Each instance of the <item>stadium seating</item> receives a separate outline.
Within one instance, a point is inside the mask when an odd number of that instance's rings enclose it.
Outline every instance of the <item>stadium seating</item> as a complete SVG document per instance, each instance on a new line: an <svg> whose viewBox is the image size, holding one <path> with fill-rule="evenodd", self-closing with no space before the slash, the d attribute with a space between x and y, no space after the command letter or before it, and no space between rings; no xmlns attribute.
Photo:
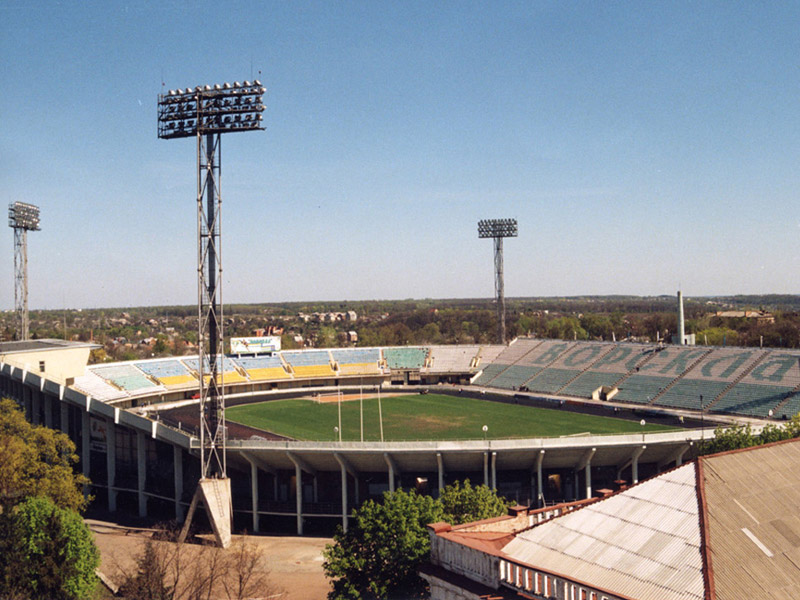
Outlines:
<svg viewBox="0 0 800 600"><path fill-rule="evenodd" d="M87 370L84 375L79 376L75 378L74 387L85 394L103 401L111 401L129 397L129 394L124 391L119 389L101 377L93 373L92 370Z"/></svg>
<svg viewBox="0 0 800 600"><path fill-rule="evenodd" d="M531 380L524 385L528 390L545 393L554 394L581 371L575 370L552 368L545 368Z"/></svg>
<svg viewBox="0 0 800 600"><path fill-rule="evenodd" d="M709 408L712 412L731 413L757 417L767 417L770 410L775 408L793 393L793 388L787 387L746 383L739 383L734 386Z"/></svg>
<svg viewBox="0 0 800 600"><path fill-rule="evenodd" d="M781 419L788 419L800 412L800 394L794 393L785 404L779 407L774 416Z"/></svg>
<svg viewBox="0 0 800 600"><path fill-rule="evenodd" d="M483 386L491 386L494 379L502 372L509 367L509 365L497 363L492 363L485 366L477 378L473 382L474 385Z"/></svg>
<svg viewBox="0 0 800 600"><path fill-rule="evenodd" d="M282 352L281 356L291 367L295 377L307 378L336 376L332 368L330 355L327 350L309 350L307 351L296 351Z"/></svg>
<svg viewBox="0 0 800 600"><path fill-rule="evenodd" d="M579 375L601 357L610 351L614 346L610 344L596 343L574 344L567 350L556 357L557 358L525 385L530 390L553 394L557 392L568 383ZM586 392L588 396L599 385Z"/></svg>
<svg viewBox="0 0 800 600"><path fill-rule="evenodd" d="M237 371L236 366L231 358L225 356L222 361L218 365L218 370L221 371L221 382L225 384L238 383L248 381ZM197 373L199 373L199 360L196 358L185 358L181 360L187 367ZM205 358L205 372L209 374L205 376L205 382L210 381L210 374L211 369L209 360Z"/></svg>
<svg viewBox="0 0 800 600"><path fill-rule="evenodd" d="M510 344L502 350L494 361L503 364L513 364L517 362L529 352L542 344L544 340L539 339L519 338L516 341Z"/></svg>
<svg viewBox="0 0 800 600"><path fill-rule="evenodd" d="M429 372L434 373L468 372L473 369L473 364L476 357L481 349L480 346L431 346L431 365L428 369Z"/></svg>
<svg viewBox="0 0 800 600"><path fill-rule="evenodd" d="M133 392L146 389L151 390L159 386L152 381L132 364L119 364L111 366L96 366L92 368L93 372L97 375L110 382L119 388L129 392Z"/></svg>
<svg viewBox="0 0 800 600"><path fill-rule="evenodd" d="M543 368L528 366L512 365L494 378L491 383L491 386L501 388L513 390L519 389L526 381L537 374Z"/></svg>
<svg viewBox="0 0 800 600"><path fill-rule="evenodd" d="M700 409L700 395L703 399L703 408L707 407L735 381L749 370L764 355L763 351L753 349L731 348L714 348L669 389L655 401L655 405L689 409Z"/></svg>
<svg viewBox="0 0 800 600"><path fill-rule="evenodd" d="M614 401L623 401L632 402L640 404L648 404L657 395L673 381L673 378L648 375L642 375L636 374L626 378L619 386L619 393L614 397Z"/></svg>
<svg viewBox="0 0 800 600"><path fill-rule="evenodd" d="M331 350L331 355L333 359L338 365L338 374L345 376L370 375L382 374L379 364L380 360L380 350L377 348L353 348L351 349L337 349Z"/></svg>
<svg viewBox="0 0 800 600"><path fill-rule="evenodd" d="M490 364L496 360L500 353L504 351L507 347L500 345L490 345L481 347L477 356L479 367Z"/></svg>
<svg viewBox="0 0 800 600"><path fill-rule="evenodd" d="M574 342L568 342L557 340L547 340L536 346L518 360L515 364L526 366L544 367L552 363L567 352L574 346Z"/></svg>
<svg viewBox="0 0 800 600"><path fill-rule="evenodd" d="M425 364L428 354L428 349L420 347L394 347L383 349L384 357L389 368L393 370L406 370L421 369Z"/></svg>
<svg viewBox="0 0 800 600"><path fill-rule="evenodd" d="M247 373L251 381L262 381L271 380L290 379L291 377L284 368L280 357L277 353L273 355L264 355L252 357L243 357L232 359L235 363Z"/></svg>
<svg viewBox="0 0 800 600"><path fill-rule="evenodd" d="M177 387L191 383L197 383L197 380L185 366L178 359L168 359L164 360L146 361L134 363L138 368L148 375L157 379L164 385L168 387Z"/></svg>

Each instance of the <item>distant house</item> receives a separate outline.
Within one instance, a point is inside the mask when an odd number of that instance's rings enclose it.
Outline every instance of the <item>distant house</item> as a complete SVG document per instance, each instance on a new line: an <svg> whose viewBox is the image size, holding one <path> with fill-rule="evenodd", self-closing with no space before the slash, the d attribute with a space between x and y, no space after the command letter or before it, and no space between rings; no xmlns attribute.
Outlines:
<svg viewBox="0 0 800 600"><path fill-rule="evenodd" d="M763 446L703 457L616 493L605 491L600 498L535 510L516 507L509 516L457 526L440 523L430 525L431 560L420 572L430 584L432 600L522 599L591 600L732 600L800 597L800 438Z"/></svg>
<svg viewBox="0 0 800 600"><path fill-rule="evenodd" d="M740 318L751 319L768 323L774 323L775 321L774 315L768 312L760 310L753 310L735 311L719 311L714 314L715 317L726 319Z"/></svg>

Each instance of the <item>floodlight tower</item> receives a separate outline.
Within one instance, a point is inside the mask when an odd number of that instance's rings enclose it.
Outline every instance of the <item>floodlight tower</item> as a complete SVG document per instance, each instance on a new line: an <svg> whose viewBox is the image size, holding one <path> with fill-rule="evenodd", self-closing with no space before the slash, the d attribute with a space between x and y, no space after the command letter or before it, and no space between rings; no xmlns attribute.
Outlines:
<svg viewBox="0 0 800 600"><path fill-rule="evenodd" d="M265 89L259 80L173 90L158 96L158 138L166 139L195 137L197 142L197 262L198 286L198 356L200 417L201 489L205 480L227 480L228 500L230 495L226 471L223 365L223 316L221 286L222 280L220 210L221 135L225 133L262 130L263 96ZM206 497L207 509L212 510ZM190 513L196 504L196 495Z"/></svg>
<svg viewBox="0 0 800 600"><path fill-rule="evenodd" d="M498 324L498 338L501 345L506 343L504 284L503 257L503 238L510 237L517 237L518 233L517 219L492 219L478 221L478 228L479 238L494 238L495 290Z"/></svg>
<svg viewBox="0 0 800 600"><path fill-rule="evenodd" d="M39 207L21 202L16 202L9 205L8 218L9 225L14 231L15 310L18 323L18 339L27 340L29 335L27 254L27 231L40 231Z"/></svg>

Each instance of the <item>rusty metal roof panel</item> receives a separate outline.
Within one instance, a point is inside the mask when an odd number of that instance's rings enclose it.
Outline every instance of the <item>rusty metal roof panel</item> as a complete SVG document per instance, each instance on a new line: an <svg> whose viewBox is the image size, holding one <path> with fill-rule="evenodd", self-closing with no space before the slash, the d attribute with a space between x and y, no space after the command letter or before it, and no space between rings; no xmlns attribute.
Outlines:
<svg viewBox="0 0 800 600"><path fill-rule="evenodd" d="M761 447L702 458L703 489L708 513L708 551L711 556L717 600L736 600L753 597L770 599L800 597L800 439Z"/></svg>
<svg viewBox="0 0 800 600"><path fill-rule="evenodd" d="M695 490L695 464L688 464L615 495L522 533L504 547L504 553L514 560L562 573L568 573L577 580L634 598L645 600L702 600L704 592L697 494Z"/></svg>

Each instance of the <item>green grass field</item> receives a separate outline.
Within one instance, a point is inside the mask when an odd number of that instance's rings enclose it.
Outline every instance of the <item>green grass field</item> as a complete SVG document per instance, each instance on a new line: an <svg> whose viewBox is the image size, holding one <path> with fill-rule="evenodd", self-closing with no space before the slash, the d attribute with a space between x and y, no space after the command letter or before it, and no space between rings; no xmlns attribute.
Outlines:
<svg viewBox="0 0 800 600"><path fill-rule="evenodd" d="M665 425L647 424L643 427L637 422L614 418L581 414L553 409L547 409L442 395L429 394L387 397L381 399L385 441L417 440L451 440L484 439L483 424L488 426L487 437L491 439L544 437L554 437L584 433L602 434L651 432L676 429ZM338 424L338 403L319 404L313 400L289 399L237 406L226 409L226 419L300 440L331 441L339 438L334 429ZM341 403L343 441L360 441L360 401L356 400ZM380 441L380 433L378 399L365 397L363 403L365 441Z"/></svg>

